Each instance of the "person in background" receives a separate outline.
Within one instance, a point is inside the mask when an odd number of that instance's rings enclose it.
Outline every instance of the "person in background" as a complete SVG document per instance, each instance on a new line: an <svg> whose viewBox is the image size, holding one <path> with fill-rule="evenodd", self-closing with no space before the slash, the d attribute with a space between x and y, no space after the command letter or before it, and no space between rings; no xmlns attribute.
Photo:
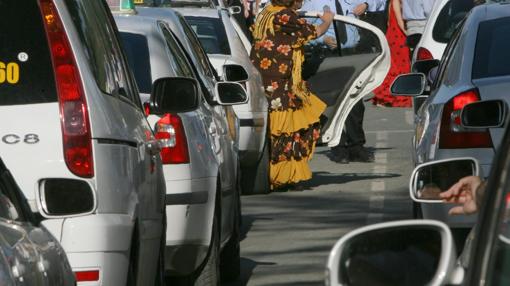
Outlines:
<svg viewBox="0 0 510 286"><path fill-rule="evenodd" d="M248 25L248 21L247 19L249 15L250 11L246 9L249 9L248 0L225 0L227 6L231 7L236 6L240 7L241 8L241 12L233 15L234 18L239 25L244 34L247 36L250 41L252 41L252 35L250 31L250 26Z"/></svg>
<svg viewBox="0 0 510 286"><path fill-rule="evenodd" d="M344 131L342 135L340 143L336 146L331 148L331 160L338 163L346 164L351 161L362 162L374 162L374 154L365 148L366 139L363 127L363 122L365 107L362 100L354 106L346 120ZM369 11L384 11L386 7L386 0L371 0L367 1L361 0L305 0L302 9L306 11L319 11L326 8L339 15L345 15L357 18ZM313 42L311 44L327 46L334 54L334 50L337 49L337 38L341 44L341 55L355 54L361 52L356 50L360 41L360 33L356 26L335 22L336 30L332 25L324 35Z"/></svg>
<svg viewBox="0 0 510 286"><path fill-rule="evenodd" d="M245 5L244 9L244 15L246 19L247 25L250 29L251 28L255 21L255 17L256 17L260 8L260 0L243 0L243 4Z"/></svg>
<svg viewBox="0 0 510 286"><path fill-rule="evenodd" d="M414 48L418 43L420 38L424 31L427 20L431 12L435 0L402 0L402 16L405 23L405 30L407 37L407 44L411 50L411 55Z"/></svg>
<svg viewBox="0 0 510 286"><path fill-rule="evenodd" d="M386 38L389 44L391 55L391 68L381 86L374 90L374 96L372 100L373 105L392 107L412 107L412 101L411 97L401 96L392 96L390 92L390 87L396 77L401 74L406 73L410 71L410 52L409 48L406 44L406 31L401 8L402 0L391 0L389 10L389 24L386 34Z"/></svg>
<svg viewBox="0 0 510 286"><path fill-rule="evenodd" d="M325 33L328 29L333 19L333 13L325 11L321 17L323 23L317 26L312 25L300 18L296 11L297 5L295 0L271 0L271 4L266 6L258 15L253 30L254 45L250 57L254 65L261 74L268 101L269 115L269 136L270 163L269 167L271 190L301 190L303 185L295 185L300 182L311 179L312 173L307 162L312 158L316 143L320 135L320 129L319 118L326 106L320 99L310 92L302 78L302 67L304 59L304 45L311 40Z"/></svg>

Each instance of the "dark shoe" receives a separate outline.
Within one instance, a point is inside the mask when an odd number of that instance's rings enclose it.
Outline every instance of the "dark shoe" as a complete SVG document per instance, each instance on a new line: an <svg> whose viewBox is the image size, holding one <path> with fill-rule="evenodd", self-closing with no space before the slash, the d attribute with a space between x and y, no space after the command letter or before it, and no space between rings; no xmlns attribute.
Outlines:
<svg viewBox="0 0 510 286"><path fill-rule="evenodd" d="M331 148L331 151L330 160L337 163L344 164L348 164L349 162L349 152L347 148L345 147L341 147L338 146Z"/></svg>
<svg viewBox="0 0 510 286"><path fill-rule="evenodd" d="M374 162L375 160L374 154L366 149L365 147L361 146L354 146L349 148L349 157L350 161L357 162L363 162L367 163Z"/></svg>

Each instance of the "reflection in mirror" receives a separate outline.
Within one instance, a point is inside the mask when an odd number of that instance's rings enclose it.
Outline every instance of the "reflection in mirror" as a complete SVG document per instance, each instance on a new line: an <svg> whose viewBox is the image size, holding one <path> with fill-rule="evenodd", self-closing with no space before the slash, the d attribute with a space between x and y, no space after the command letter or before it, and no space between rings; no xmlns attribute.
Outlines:
<svg viewBox="0 0 510 286"><path fill-rule="evenodd" d="M447 190L462 178L468 176L477 175L478 169L476 162L472 159L461 159L459 160L453 160L438 162L431 164L419 166L415 172L413 192L416 198L422 200L432 200L441 201L439 194Z"/></svg>
<svg viewBox="0 0 510 286"><path fill-rule="evenodd" d="M391 87L391 95L398 95L402 96L403 95L416 96L420 95L424 92L426 80L425 75L421 73L411 73L407 74L401 75L396 78Z"/></svg>
<svg viewBox="0 0 510 286"><path fill-rule="evenodd" d="M441 250L442 241L440 232L434 228L421 226L411 227L401 227L387 228L374 230L360 234L352 238L345 246L340 257L339 272L339 278L342 285L358 286L375 285L385 285L392 286L407 285L411 286L427 285L434 278L441 256Z"/></svg>
<svg viewBox="0 0 510 286"><path fill-rule="evenodd" d="M221 82L217 84L217 88L219 99L219 103L225 105L229 105L242 104L247 102L247 97L246 93L244 89L241 84L230 82Z"/></svg>
<svg viewBox="0 0 510 286"><path fill-rule="evenodd" d="M489 128L502 127L505 121L506 113L506 103L501 100L489 100L487 101L475 102L467 105L464 107L461 113L462 126L469 128Z"/></svg>

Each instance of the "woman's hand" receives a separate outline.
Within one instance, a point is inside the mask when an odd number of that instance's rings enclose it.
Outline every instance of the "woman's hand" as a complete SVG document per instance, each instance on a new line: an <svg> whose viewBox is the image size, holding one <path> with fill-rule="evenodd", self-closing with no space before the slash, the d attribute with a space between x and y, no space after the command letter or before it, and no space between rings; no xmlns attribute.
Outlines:
<svg viewBox="0 0 510 286"><path fill-rule="evenodd" d="M485 189L483 186L480 188L482 181L479 176L468 176L461 179L448 190L440 194L440 198L444 201L448 203L461 204L461 206L457 206L449 210L449 215L456 215L473 214L478 212L481 197Z"/></svg>

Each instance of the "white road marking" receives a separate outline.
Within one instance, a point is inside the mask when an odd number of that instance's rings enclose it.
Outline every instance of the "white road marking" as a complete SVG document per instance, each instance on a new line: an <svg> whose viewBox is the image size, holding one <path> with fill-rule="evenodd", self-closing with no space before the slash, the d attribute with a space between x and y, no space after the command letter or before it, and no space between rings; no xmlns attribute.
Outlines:
<svg viewBox="0 0 510 286"><path fill-rule="evenodd" d="M386 141L388 140L388 133L385 131L380 131L382 132L377 132L376 135L376 140L377 142Z"/></svg>
<svg viewBox="0 0 510 286"><path fill-rule="evenodd" d="M387 171L387 166L385 165L378 165L374 166L374 173L379 174L385 174Z"/></svg>
<svg viewBox="0 0 510 286"><path fill-rule="evenodd" d="M371 183L371 191L376 192L380 192L385 190L385 182L383 181L375 181Z"/></svg>
<svg viewBox="0 0 510 286"><path fill-rule="evenodd" d="M409 110L405 112L405 119L407 124L410 125L414 125L414 112Z"/></svg>
<svg viewBox="0 0 510 286"><path fill-rule="evenodd" d="M387 164L388 162L388 154L386 153L376 153L375 156L375 162L379 164Z"/></svg>
<svg viewBox="0 0 510 286"><path fill-rule="evenodd" d="M375 148L378 149L387 148L388 146L387 142L376 142Z"/></svg>
<svg viewBox="0 0 510 286"><path fill-rule="evenodd" d="M369 206L370 210L380 210L384 208L384 196L380 195L376 195L378 196L371 196L369 200Z"/></svg>

